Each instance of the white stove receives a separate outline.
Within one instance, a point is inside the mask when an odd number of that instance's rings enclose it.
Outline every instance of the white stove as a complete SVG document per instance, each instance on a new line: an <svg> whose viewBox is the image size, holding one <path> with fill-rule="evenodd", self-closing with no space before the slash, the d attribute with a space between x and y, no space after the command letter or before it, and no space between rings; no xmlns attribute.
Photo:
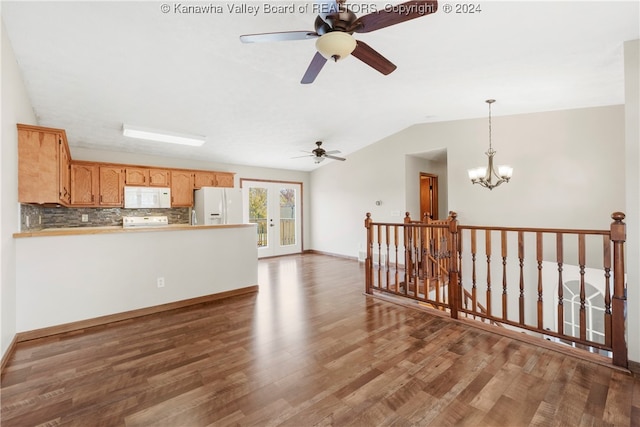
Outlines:
<svg viewBox="0 0 640 427"><path fill-rule="evenodd" d="M168 216L124 216L123 219L123 228L155 227L168 225Z"/></svg>

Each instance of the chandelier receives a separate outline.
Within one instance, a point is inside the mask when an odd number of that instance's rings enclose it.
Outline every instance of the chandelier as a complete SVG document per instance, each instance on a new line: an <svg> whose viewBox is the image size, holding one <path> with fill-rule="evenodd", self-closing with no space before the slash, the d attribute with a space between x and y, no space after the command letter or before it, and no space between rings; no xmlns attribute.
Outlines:
<svg viewBox="0 0 640 427"><path fill-rule="evenodd" d="M502 165L497 167L497 172L493 162L496 151L492 149L491 133L492 129L491 124L491 104L495 102L494 98L485 101L489 106L489 149L485 153L488 157L488 167L479 167L468 170L468 174L473 184L479 184L483 187L487 188L491 190L496 187L505 182L508 182L512 176L513 169L507 165ZM493 180L495 176L496 181Z"/></svg>

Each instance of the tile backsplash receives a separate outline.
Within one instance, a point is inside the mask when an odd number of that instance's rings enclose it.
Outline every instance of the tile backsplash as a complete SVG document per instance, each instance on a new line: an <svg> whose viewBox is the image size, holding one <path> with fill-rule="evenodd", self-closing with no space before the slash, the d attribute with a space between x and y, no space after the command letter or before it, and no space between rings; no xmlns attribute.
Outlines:
<svg viewBox="0 0 640 427"><path fill-rule="evenodd" d="M21 216L21 231L29 231L54 228L81 227L118 226L122 226L122 216L167 216L170 224L190 224L189 212L190 208L146 209L102 208L83 208L47 207L38 205L20 204ZM87 222L82 221L83 215L87 215Z"/></svg>

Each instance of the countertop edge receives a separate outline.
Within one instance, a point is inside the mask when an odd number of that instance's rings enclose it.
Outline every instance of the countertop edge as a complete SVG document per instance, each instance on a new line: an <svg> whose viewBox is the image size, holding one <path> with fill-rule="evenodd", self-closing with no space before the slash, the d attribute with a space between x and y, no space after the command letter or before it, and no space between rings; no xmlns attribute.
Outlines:
<svg viewBox="0 0 640 427"><path fill-rule="evenodd" d="M126 228L119 226L95 227L59 228L46 229L33 231L19 232L13 234L13 238L24 238L34 237L57 236L87 235L104 234L131 233L158 232L183 231L191 231L207 229L236 228L256 227L256 224L250 223L246 224L231 224L209 225L172 225L152 227Z"/></svg>

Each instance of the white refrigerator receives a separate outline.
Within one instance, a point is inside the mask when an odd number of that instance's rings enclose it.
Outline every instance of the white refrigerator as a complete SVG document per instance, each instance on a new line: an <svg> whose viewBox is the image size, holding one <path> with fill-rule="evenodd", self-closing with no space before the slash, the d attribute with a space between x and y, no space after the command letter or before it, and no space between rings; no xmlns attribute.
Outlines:
<svg viewBox="0 0 640 427"><path fill-rule="evenodd" d="M242 189L238 188L204 187L195 191L194 198L194 205L195 221L201 225L230 224L235 224L244 223L243 200ZM194 217L191 221L194 222Z"/></svg>

